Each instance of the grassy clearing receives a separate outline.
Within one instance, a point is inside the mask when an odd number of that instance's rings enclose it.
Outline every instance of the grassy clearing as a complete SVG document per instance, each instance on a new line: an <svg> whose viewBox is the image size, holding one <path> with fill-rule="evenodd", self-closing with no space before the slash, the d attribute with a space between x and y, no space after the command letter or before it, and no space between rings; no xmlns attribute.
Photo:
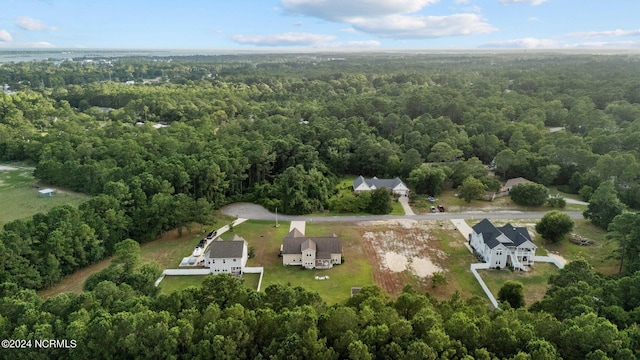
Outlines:
<svg viewBox="0 0 640 360"><path fill-rule="evenodd" d="M206 278L208 276L200 275L182 275L178 276L166 276L159 285L161 294L168 295L175 291L182 290L192 286L199 287ZM260 274L244 274L242 278L246 287L254 290L257 289Z"/></svg>
<svg viewBox="0 0 640 360"><path fill-rule="evenodd" d="M304 270L297 266L282 266L282 259L278 255L282 240L289 230L289 222L282 222L280 228L275 228L273 221L264 221L250 220L234 229L234 232L246 239L250 246L254 248L256 256L248 261L247 266L263 266L265 270L261 291L271 284L279 284L295 286L300 286L308 290L318 292L329 305L346 300L350 295L350 288L364 286L373 284L371 264L367 262L363 255L358 232L352 224L335 223L323 224L307 222L306 227L306 235L313 236L326 236L335 233L342 238L345 263L328 270ZM315 276L330 276L329 280L315 280Z"/></svg>
<svg viewBox="0 0 640 360"><path fill-rule="evenodd" d="M548 287L548 280L550 276L559 272L559 270L555 265L547 263L537 263L528 271L524 272L520 271L502 270L490 269L492 270L481 270L478 272L496 299L497 299L499 290L504 284L508 280L520 282L524 285L524 296L526 307L542 299Z"/></svg>
<svg viewBox="0 0 640 360"><path fill-rule="evenodd" d="M412 208L416 214L420 214L429 213L431 206L443 205L448 212L483 211L499 210L502 211L508 210L519 211L534 211L541 212L554 210L549 206L531 207L527 207L518 205L513 202L509 196L497 197L492 201L480 200L473 200L468 204L462 199L455 196L456 190L447 190L437 197L434 203L430 203L425 195L414 196L411 201ZM563 211L583 211L587 206L575 204L567 204ZM561 197L574 198L576 196L560 193ZM550 193L555 195L558 191L550 189Z"/></svg>
<svg viewBox="0 0 640 360"><path fill-rule="evenodd" d="M198 275L181 275L179 276L166 276L159 285L161 294L168 295L175 291L182 290L187 288L191 286L199 287L206 278L206 276Z"/></svg>
<svg viewBox="0 0 640 360"><path fill-rule="evenodd" d="M567 238L555 244L543 244L544 248L553 253L560 254L568 260L584 259L592 265L597 271L607 275L617 274L620 261L612 257L613 253L619 247L616 242L606 238L606 231L591 224L588 220L582 219L575 220L574 233L594 241L594 245L584 246L578 245L571 243Z"/></svg>
<svg viewBox="0 0 640 360"><path fill-rule="evenodd" d="M439 300L444 300L449 298L453 293L457 291L465 297L479 296L484 298L484 292L470 271L470 264L477 262L477 260L464 244L465 238L456 230L447 229L443 225L442 229L436 229L432 230L433 237L438 239L440 249L446 253L447 257L444 263L446 281L448 283L426 290Z"/></svg>
<svg viewBox="0 0 640 360"><path fill-rule="evenodd" d="M52 196L41 196L37 190L46 186L39 184L33 176L33 168L20 164L7 164L7 165L18 170L0 170L0 202L3 206L0 207L0 226L17 219L27 218L37 213L45 213L56 206L69 204L70 205L77 206L91 197L90 196L60 189Z"/></svg>

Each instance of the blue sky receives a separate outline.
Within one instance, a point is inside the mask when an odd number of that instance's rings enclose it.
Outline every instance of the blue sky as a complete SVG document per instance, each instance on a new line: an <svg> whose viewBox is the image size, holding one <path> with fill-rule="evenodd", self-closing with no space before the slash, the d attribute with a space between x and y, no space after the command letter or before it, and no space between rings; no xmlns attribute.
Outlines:
<svg viewBox="0 0 640 360"><path fill-rule="evenodd" d="M640 49L640 0L292 0L0 0L0 49L23 48L188 49L298 50L357 49L451 49L505 48L563 49L580 48L623 48Z"/></svg>

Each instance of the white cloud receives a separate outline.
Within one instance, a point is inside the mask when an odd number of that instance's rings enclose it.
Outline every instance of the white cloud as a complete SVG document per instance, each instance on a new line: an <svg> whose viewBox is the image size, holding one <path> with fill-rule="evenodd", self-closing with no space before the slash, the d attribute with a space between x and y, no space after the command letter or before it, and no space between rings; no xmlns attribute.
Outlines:
<svg viewBox="0 0 640 360"><path fill-rule="evenodd" d="M532 22L536 22L540 21L539 18L535 17L532 17L528 18L528 21Z"/></svg>
<svg viewBox="0 0 640 360"><path fill-rule="evenodd" d="M16 22L16 25L21 28L25 30L55 30L55 28L53 27L49 27L39 20L28 17L19 17Z"/></svg>
<svg viewBox="0 0 640 360"><path fill-rule="evenodd" d="M0 29L0 42L10 42L12 41L12 37L11 36L6 30L2 29L1 31Z"/></svg>
<svg viewBox="0 0 640 360"><path fill-rule="evenodd" d="M457 4L466 4L470 3L470 0L455 0L454 2Z"/></svg>
<svg viewBox="0 0 640 360"><path fill-rule="evenodd" d="M378 41L374 40L370 40L366 41L350 41L345 43L343 47L354 48L371 48L378 47L382 44Z"/></svg>
<svg viewBox="0 0 640 360"><path fill-rule="evenodd" d="M587 49L640 49L640 41L616 41L612 42L588 42L572 44L566 46L566 48Z"/></svg>
<svg viewBox="0 0 640 360"><path fill-rule="evenodd" d="M345 28L340 30L341 32L350 33L358 33L356 32L358 31L353 28Z"/></svg>
<svg viewBox="0 0 640 360"><path fill-rule="evenodd" d="M298 27L302 26L304 24L301 22L297 22L293 24L293 26Z"/></svg>
<svg viewBox="0 0 640 360"><path fill-rule="evenodd" d="M500 0L500 3L505 4L516 4L527 3L532 5L533 6L537 6L549 0Z"/></svg>
<svg viewBox="0 0 640 360"><path fill-rule="evenodd" d="M486 48L517 48L536 49L559 48L565 47L562 44L554 40L548 39L526 38L522 38L520 39L514 39L510 40L493 42L482 45L479 47Z"/></svg>
<svg viewBox="0 0 640 360"><path fill-rule="evenodd" d="M281 0L282 6L287 13L292 14L311 16L333 21L345 21L352 17L375 17L396 14L403 14L412 13L420 10L427 5L440 1L438 0L347 0Z"/></svg>
<svg viewBox="0 0 640 360"><path fill-rule="evenodd" d="M335 36L329 35L305 33L298 33L288 32L288 33L268 35L257 35L253 36L249 35L235 35L230 38L237 43L260 46L314 46L322 44L335 39Z"/></svg>
<svg viewBox="0 0 640 360"><path fill-rule="evenodd" d="M0 48L55 48L56 46L48 42L33 42L22 43L12 42L14 43L3 42L0 38Z"/></svg>
<svg viewBox="0 0 640 360"><path fill-rule="evenodd" d="M580 38L597 37L607 37L630 36L640 36L640 29L632 30L624 30L616 29L618 30L604 31L600 31L582 32L572 33L565 35L568 37L576 37Z"/></svg>
<svg viewBox="0 0 640 360"><path fill-rule="evenodd" d="M375 35L380 37L406 39L433 38L437 37L491 33L498 30L477 14L471 13L462 13L443 16L429 16L413 14L429 5L438 2L439 0L312 0L281 0L281 5L286 13L316 17L327 20L349 24L354 30ZM474 7L470 12L480 12L480 7ZM468 0L456 0L456 3L468 3Z"/></svg>
<svg viewBox="0 0 640 360"><path fill-rule="evenodd" d="M393 15L376 18L357 18L351 19L352 26L357 30L378 35L383 37L402 38L408 39L413 38L432 38L448 36L466 35L493 32L497 30L490 24L486 22L477 14L454 14L447 16L415 16Z"/></svg>

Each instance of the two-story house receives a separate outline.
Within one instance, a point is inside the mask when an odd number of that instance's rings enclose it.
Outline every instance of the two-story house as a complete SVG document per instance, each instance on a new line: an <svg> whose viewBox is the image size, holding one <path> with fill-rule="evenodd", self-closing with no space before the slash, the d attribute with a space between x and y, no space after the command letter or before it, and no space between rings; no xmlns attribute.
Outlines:
<svg viewBox="0 0 640 360"><path fill-rule="evenodd" d="M331 268L336 264L341 264L342 258L342 243L340 238L335 235L328 237L308 237L294 227L283 240L281 248L281 253L283 260L283 265L298 265L308 269L326 269Z"/></svg>
<svg viewBox="0 0 640 360"><path fill-rule="evenodd" d="M534 258L537 247L532 241L527 229L523 227L517 227L507 224L499 228L495 226L487 219L484 219L472 227L473 231L469 236L469 243L476 253L487 263L489 263L491 268L503 268L509 266L513 266L514 268L524 270L524 266L530 266L534 264Z"/></svg>
<svg viewBox="0 0 640 360"><path fill-rule="evenodd" d="M248 260L248 244L244 239L236 235L235 235L232 241L212 241L205 251L205 267L210 268L212 274L217 274L224 273L236 276L241 276Z"/></svg>

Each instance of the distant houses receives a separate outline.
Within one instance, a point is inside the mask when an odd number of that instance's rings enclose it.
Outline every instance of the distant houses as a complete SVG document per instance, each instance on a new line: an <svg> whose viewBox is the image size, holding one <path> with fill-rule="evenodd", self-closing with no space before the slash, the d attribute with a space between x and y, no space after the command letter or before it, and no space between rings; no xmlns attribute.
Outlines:
<svg viewBox="0 0 640 360"><path fill-rule="evenodd" d="M359 193L363 191L370 191L381 188L385 188L391 191L395 195L404 196L408 196L410 191L408 187L397 177L393 179L379 179L375 177L369 179L359 176L353 183L354 192Z"/></svg>
<svg viewBox="0 0 640 360"><path fill-rule="evenodd" d="M294 265L309 269L330 269L334 265L342 263L342 242L340 238L335 235L328 237L308 237L295 227L287 235L283 240L281 248L281 253L283 261L283 265Z"/></svg>
<svg viewBox="0 0 640 360"><path fill-rule="evenodd" d="M484 219L472 227L472 232L469 236L469 243L476 253L482 258L484 262L490 264L490 268L503 268L510 266L519 269L524 270L524 266L530 266L534 264L534 258L537 247L533 242L527 229L523 227L517 227L507 224L499 228L495 226L487 219Z"/></svg>

